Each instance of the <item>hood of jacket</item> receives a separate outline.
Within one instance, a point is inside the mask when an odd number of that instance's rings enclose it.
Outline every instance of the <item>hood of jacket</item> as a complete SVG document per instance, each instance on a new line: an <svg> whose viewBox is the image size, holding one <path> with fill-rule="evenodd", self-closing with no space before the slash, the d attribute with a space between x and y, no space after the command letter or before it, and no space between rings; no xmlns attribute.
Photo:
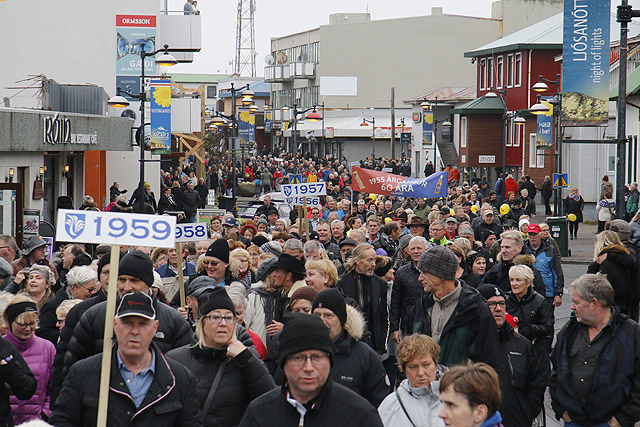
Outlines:
<svg viewBox="0 0 640 427"><path fill-rule="evenodd" d="M621 244L613 244L615 245L610 245L603 248L599 254L599 255L604 254L610 252L614 252L621 253L626 255L630 254L629 250Z"/></svg>
<svg viewBox="0 0 640 427"><path fill-rule="evenodd" d="M520 265L535 266L536 262L536 259L534 255L530 254L522 254L515 257L514 256L513 263L515 265Z"/></svg>
<svg viewBox="0 0 640 427"><path fill-rule="evenodd" d="M429 386L418 387L414 387L410 385L408 379L404 379L398 387L403 389L413 396L418 397L432 395L435 399L439 399L439 387L440 381L438 380L431 382Z"/></svg>
<svg viewBox="0 0 640 427"><path fill-rule="evenodd" d="M346 308L347 318L344 325L343 324L343 328L347 333L348 335L357 340L361 340L364 333L365 327L365 322L364 317L359 310L355 308L348 304L346 304Z"/></svg>

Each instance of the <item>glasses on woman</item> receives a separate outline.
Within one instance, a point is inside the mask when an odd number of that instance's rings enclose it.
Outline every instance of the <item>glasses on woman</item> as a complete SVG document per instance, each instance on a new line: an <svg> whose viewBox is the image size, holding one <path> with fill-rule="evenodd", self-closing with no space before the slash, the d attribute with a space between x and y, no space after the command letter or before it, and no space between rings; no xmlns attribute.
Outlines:
<svg viewBox="0 0 640 427"><path fill-rule="evenodd" d="M95 286L89 287L88 288L86 284L84 285L80 285L80 287L81 287L90 293L93 294L98 290L98 287L94 285Z"/></svg>
<svg viewBox="0 0 640 427"><path fill-rule="evenodd" d="M208 315L206 316L202 316L206 319L212 324L219 324L224 318L224 321L228 324L234 321L234 316L230 315L226 316L214 315Z"/></svg>
<svg viewBox="0 0 640 427"><path fill-rule="evenodd" d="M203 260L203 265L207 266L211 265L213 267L217 267L220 263L221 265L221 261L215 261L207 260Z"/></svg>
<svg viewBox="0 0 640 427"><path fill-rule="evenodd" d="M306 355L299 355L301 354L287 356L287 360L293 365L297 366L301 366L305 364L307 360L311 360L312 364L316 365L320 365L325 363L328 361L329 355L328 353L323 353L321 354L313 354L308 356Z"/></svg>
<svg viewBox="0 0 640 427"><path fill-rule="evenodd" d="M14 324L19 327L23 329L28 328L35 328L38 326L38 322L37 321L35 322L23 323L16 321L14 321Z"/></svg>

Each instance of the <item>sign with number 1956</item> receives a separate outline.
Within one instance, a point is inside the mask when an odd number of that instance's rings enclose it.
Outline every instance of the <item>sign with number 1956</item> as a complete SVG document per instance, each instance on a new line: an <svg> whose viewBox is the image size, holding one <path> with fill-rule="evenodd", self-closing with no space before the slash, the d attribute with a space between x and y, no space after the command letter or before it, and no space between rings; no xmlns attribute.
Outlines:
<svg viewBox="0 0 640 427"><path fill-rule="evenodd" d="M80 242L87 243L129 245L157 247L171 247L175 245L176 227L176 218L172 216L163 216L139 214L125 214L83 210L61 210L58 213L56 236L56 240L60 242Z"/></svg>

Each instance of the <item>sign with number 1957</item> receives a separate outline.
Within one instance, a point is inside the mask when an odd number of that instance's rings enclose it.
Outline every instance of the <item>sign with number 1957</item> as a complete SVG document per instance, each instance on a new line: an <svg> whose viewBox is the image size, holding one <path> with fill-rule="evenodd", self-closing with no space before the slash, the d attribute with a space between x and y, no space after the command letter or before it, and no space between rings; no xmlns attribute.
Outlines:
<svg viewBox="0 0 640 427"><path fill-rule="evenodd" d="M127 214L82 210L58 210L56 240L60 242L76 242L106 244L131 245L157 247L171 247L175 245L176 227L176 218L172 216L163 216L140 214Z"/></svg>

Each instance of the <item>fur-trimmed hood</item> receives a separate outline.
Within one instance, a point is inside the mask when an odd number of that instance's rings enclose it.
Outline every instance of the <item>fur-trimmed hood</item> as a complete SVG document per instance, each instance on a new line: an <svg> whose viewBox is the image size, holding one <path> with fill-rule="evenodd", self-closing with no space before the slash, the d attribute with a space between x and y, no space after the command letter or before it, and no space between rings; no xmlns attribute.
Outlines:
<svg viewBox="0 0 640 427"><path fill-rule="evenodd" d="M513 260L514 265L520 265L535 266L536 262L536 258L534 255L530 254L520 254L522 255L517 255Z"/></svg>
<svg viewBox="0 0 640 427"><path fill-rule="evenodd" d="M356 340L361 340L364 333L365 327L365 322L364 317L359 310L352 306L347 303L346 308L347 317L343 328L346 333Z"/></svg>
<svg viewBox="0 0 640 427"><path fill-rule="evenodd" d="M624 246L621 244L616 244L612 245L606 246L600 251L599 255L609 252L615 252L622 253L626 255L630 254L629 250Z"/></svg>

